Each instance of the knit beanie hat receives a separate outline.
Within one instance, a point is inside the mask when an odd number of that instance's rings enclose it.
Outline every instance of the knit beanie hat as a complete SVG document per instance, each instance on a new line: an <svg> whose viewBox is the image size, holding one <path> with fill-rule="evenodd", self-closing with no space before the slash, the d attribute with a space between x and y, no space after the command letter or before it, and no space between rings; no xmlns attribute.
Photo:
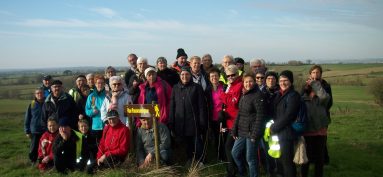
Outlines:
<svg viewBox="0 0 383 177"><path fill-rule="evenodd" d="M265 78L268 78L266 77L271 76L275 77L276 80L278 80L278 73L277 73L273 71L268 71L267 73L266 71Z"/></svg>
<svg viewBox="0 0 383 177"><path fill-rule="evenodd" d="M184 50L185 49L179 48L177 51L177 57L175 58L179 58L180 56L184 56L188 57Z"/></svg>
<svg viewBox="0 0 383 177"><path fill-rule="evenodd" d="M236 58L234 58L235 63L239 63L244 64L244 60L242 58L238 57Z"/></svg>
<svg viewBox="0 0 383 177"><path fill-rule="evenodd" d="M184 71L186 71L190 73L191 75L191 70L189 66L184 66L181 68L181 72Z"/></svg>
<svg viewBox="0 0 383 177"><path fill-rule="evenodd" d="M280 77L282 77L283 76L288 78L291 83L293 83L294 80L292 71L288 70L285 70L280 73Z"/></svg>

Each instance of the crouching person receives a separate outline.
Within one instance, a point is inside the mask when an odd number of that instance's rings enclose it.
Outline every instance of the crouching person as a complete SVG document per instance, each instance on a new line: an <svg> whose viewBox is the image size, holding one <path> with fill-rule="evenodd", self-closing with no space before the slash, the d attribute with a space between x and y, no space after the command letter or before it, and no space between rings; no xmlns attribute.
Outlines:
<svg viewBox="0 0 383 177"><path fill-rule="evenodd" d="M126 127L120 120L118 112L115 110L111 110L107 112L106 116L108 123L104 128L102 137L100 141L99 148L97 154L97 164L102 168L113 168L118 165L122 163L125 159L128 152L129 145L130 141L129 137L130 133L129 128Z"/></svg>
<svg viewBox="0 0 383 177"><path fill-rule="evenodd" d="M149 166L154 161L155 157L155 144L153 122L153 118L140 118L141 127L137 129L136 147L137 151L137 161L140 168L144 168ZM171 142L170 137L170 133L168 129L164 124L158 123L158 132L160 159L160 163L163 165L169 165L170 154Z"/></svg>
<svg viewBox="0 0 383 177"><path fill-rule="evenodd" d="M58 125L57 120L52 117L49 117L47 123L48 131L45 132L42 136L39 142L38 155L38 160L39 162L38 167L41 172L43 172L53 167L53 153L52 149L53 143L55 139L58 134Z"/></svg>
<svg viewBox="0 0 383 177"><path fill-rule="evenodd" d="M79 130L83 136L84 141L85 141L88 146L88 153L89 151L88 159L83 159L86 161L86 165L85 169L88 174L93 174L94 170L94 168L96 165L96 160L97 148L96 137L91 134L89 130L89 124L87 120L88 119L80 119L78 122L78 126Z"/></svg>
<svg viewBox="0 0 383 177"><path fill-rule="evenodd" d="M68 118L64 117L59 119L59 135L55 140L53 146L54 165L57 171L61 173L66 174L68 170L73 171L76 169L83 170L86 164L85 159L89 159L89 154L87 144L84 140L83 135L79 132L72 130L70 126L72 122Z"/></svg>

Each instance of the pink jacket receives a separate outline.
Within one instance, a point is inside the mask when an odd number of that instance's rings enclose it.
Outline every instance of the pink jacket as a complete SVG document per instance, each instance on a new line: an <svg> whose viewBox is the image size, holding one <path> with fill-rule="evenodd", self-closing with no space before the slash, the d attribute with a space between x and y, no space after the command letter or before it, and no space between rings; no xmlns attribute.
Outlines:
<svg viewBox="0 0 383 177"><path fill-rule="evenodd" d="M164 80L163 80L159 77L157 77L155 82L154 85L156 92L158 100L158 104L160 109L160 119L159 121L164 124L167 125L168 122L170 101L172 90L171 86ZM140 94L138 99L138 103L140 104L144 104L145 100L145 88L148 83L147 84L147 81L139 85L140 90ZM137 127L141 126L139 119L136 123Z"/></svg>

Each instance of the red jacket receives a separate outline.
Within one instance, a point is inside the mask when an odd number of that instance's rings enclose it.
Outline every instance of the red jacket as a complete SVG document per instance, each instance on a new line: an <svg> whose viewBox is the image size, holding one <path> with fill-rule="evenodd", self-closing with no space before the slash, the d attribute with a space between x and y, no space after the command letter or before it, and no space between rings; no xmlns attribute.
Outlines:
<svg viewBox="0 0 383 177"><path fill-rule="evenodd" d="M158 104L160 109L160 117L159 121L164 124L167 125L168 121L170 104L170 98L172 93L172 89L170 85L159 77L157 77L156 81L154 84L158 100ZM145 102L145 88L148 83L146 82L142 84L139 86L140 90L140 94L138 99L138 103L140 104L144 104ZM136 121L138 127L140 127L140 123L139 119L137 123ZM146 104L150 104L152 103L148 103Z"/></svg>
<svg viewBox="0 0 383 177"><path fill-rule="evenodd" d="M112 127L110 125L106 125L104 128L102 137L100 141L98 153L97 151L97 159L99 159L104 153L107 157L111 155L118 156L124 158L125 158L128 152L130 140L130 132L128 127L127 127L119 121L119 122L116 126Z"/></svg>
<svg viewBox="0 0 383 177"><path fill-rule="evenodd" d="M232 129L232 127L235 121L239 108L238 106L242 91L243 87L242 80L239 76L231 85L228 91L221 94L221 99L224 105L225 103L226 107L226 112L228 116L226 120L226 124L228 129Z"/></svg>
<svg viewBox="0 0 383 177"><path fill-rule="evenodd" d="M48 155L50 161L53 161L53 153L52 148L54 140L57 136L58 135L58 131L54 132L56 133L51 133L48 131L44 133L40 139L39 143L38 154L38 159L42 159L46 156ZM38 166L39 169L41 170L45 170L46 168L46 164L42 163L41 162Z"/></svg>
<svg viewBox="0 0 383 177"><path fill-rule="evenodd" d="M171 67L179 73L181 72L181 67L179 66L177 61L175 61L172 65ZM184 66L190 66L190 64L187 60L186 63L185 62Z"/></svg>

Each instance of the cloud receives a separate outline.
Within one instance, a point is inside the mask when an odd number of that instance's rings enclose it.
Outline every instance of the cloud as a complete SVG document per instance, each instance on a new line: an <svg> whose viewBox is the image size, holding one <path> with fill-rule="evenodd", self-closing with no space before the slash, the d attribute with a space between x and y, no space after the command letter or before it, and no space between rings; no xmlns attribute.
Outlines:
<svg viewBox="0 0 383 177"><path fill-rule="evenodd" d="M10 16L14 16L14 14L8 11L0 10L0 15Z"/></svg>
<svg viewBox="0 0 383 177"><path fill-rule="evenodd" d="M90 9L90 11L95 12L99 14L108 18L112 18L117 16L119 14L113 10L109 8L101 7L97 8L94 8Z"/></svg>
<svg viewBox="0 0 383 177"><path fill-rule="evenodd" d="M76 19L60 20L41 19L29 19L17 24L24 26L39 27L88 27L92 25L87 22L85 22L81 20Z"/></svg>

